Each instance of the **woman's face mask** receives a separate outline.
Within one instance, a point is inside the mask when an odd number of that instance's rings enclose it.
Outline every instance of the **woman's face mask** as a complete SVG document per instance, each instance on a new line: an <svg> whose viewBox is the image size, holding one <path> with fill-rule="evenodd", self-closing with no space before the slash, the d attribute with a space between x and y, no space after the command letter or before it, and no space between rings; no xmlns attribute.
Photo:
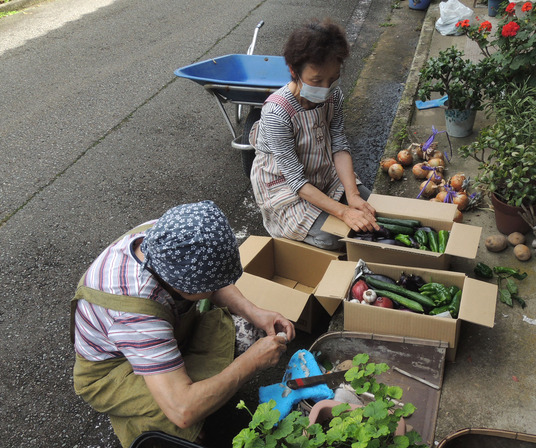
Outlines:
<svg viewBox="0 0 536 448"><path fill-rule="evenodd" d="M325 102L332 94L334 90L338 87L341 78L339 78L333 82L329 88L312 86L304 82L299 78L302 84L300 91L300 96L305 99L311 102L316 104Z"/></svg>

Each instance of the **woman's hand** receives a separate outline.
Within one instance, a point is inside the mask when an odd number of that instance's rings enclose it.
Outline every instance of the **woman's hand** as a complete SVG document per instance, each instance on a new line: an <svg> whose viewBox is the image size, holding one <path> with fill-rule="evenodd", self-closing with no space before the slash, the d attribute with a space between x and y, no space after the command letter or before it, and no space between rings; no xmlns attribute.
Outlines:
<svg viewBox="0 0 536 448"><path fill-rule="evenodd" d="M281 356L287 350L286 342L284 338L280 336L270 335L258 340L240 356L246 358L254 365L256 371L265 369L270 367L274 367L278 362Z"/></svg>
<svg viewBox="0 0 536 448"><path fill-rule="evenodd" d="M343 221L350 227L355 231L371 232L375 230L379 230L379 225L378 225L374 216L367 208L365 211L350 207L347 207L343 213Z"/></svg>
<svg viewBox="0 0 536 448"><path fill-rule="evenodd" d="M374 208L365 200L363 198L359 193L354 193L356 194L347 195L347 200L349 207L354 208L370 214L374 217L376 212ZM375 217L374 220L375 223Z"/></svg>
<svg viewBox="0 0 536 448"><path fill-rule="evenodd" d="M265 331L267 335L271 336L281 332L286 333L287 341L292 341L295 337L295 332L294 325L287 319L279 313L259 308L251 317L252 318L252 322L256 327Z"/></svg>

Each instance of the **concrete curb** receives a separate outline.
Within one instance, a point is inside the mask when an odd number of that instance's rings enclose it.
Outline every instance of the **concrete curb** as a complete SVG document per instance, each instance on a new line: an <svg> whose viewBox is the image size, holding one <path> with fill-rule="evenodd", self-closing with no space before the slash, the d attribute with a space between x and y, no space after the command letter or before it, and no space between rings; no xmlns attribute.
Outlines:
<svg viewBox="0 0 536 448"><path fill-rule="evenodd" d="M384 153L395 153L398 149L399 140L396 135L410 124L414 110L414 102L419 83L419 73L428 58L429 51L436 20L437 10L434 6L430 6L427 11L422 27L420 36L413 60L406 81L405 85L386 145Z"/></svg>
<svg viewBox="0 0 536 448"><path fill-rule="evenodd" d="M10 2L4 3L0 5L0 12L6 12L19 11L26 8L42 3L42 0L11 0Z"/></svg>

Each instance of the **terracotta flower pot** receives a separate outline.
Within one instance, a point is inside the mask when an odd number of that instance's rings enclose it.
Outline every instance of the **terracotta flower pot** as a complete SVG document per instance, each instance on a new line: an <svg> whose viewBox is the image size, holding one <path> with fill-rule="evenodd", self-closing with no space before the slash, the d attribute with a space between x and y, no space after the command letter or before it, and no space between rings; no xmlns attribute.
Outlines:
<svg viewBox="0 0 536 448"><path fill-rule="evenodd" d="M332 408L342 403L338 401L334 400L321 400L313 406L309 415L309 420L311 424L324 422L327 420L332 418ZM406 432L406 426L403 417L399 422L398 426L395 432L395 435L404 435ZM361 405L349 404L352 410L358 407L362 407Z"/></svg>
<svg viewBox="0 0 536 448"><path fill-rule="evenodd" d="M518 213L523 208L509 205L499 200L495 194L491 194L491 200L495 213L496 226L501 233L508 235L514 232L519 232L525 234L531 231L531 227L526 223Z"/></svg>

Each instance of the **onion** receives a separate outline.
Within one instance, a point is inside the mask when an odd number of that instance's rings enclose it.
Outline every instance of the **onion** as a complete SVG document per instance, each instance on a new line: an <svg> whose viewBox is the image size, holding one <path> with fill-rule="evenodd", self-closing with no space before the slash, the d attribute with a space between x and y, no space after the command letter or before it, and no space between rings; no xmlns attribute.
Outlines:
<svg viewBox="0 0 536 448"><path fill-rule="evenodd" d="M434 197L433 197L428 200L431 202L442 202L441 200L436 197L438 196Z"/></svg>
<svg viewBox="0 0 536 448"><path fill-rule="evenodd" d="M444 160L436 157L435 158L431 158L428 162L429 166L434 167L439 167L443 168L445 165L445 164Z"/></svg>
<svg viewBox="0 0 536 448"><path fill-rule="evenodd" d="M457 191L461 191L463 188L463 184L466 179L466 178L465 174L461 173L456 173L450 180L450 184L453 189Z"/></svg>
<svg viewBox="0 0 536 448"><path fill-rule="evenodd" d="M390 166L398 162L393 158L385 158L387 159L383 159L380 163L380 166L383 172L388 172Z"/></svg>
<svg viewBox="0 0 536 448"><path fill-rule="evenodd" d="M388 175L390 176L391 180L399 180L403 177L404 169L402 165L398 163L394 163L396 164L391 165L388 170Z"/></svg>
<svg viewBox="0 0 536 448"><path fill-rule="evenodd" d="M455 217L454 217L453 221L459 223L461 223L463 220L463 214L460 210L456 209Z"/></svg>
<svg viewBox="0 0 536 448"><path fill-rule="evenodd" d="M445 159L444 154L442 151L438 150L434 150L432 153L430 158L438 158L442 160L444 160Z"/></svg>
<svg viewBox="0 0 536 448"><path fill-rule="evenodd" d="M453 203L457 205L458 210L462 211L466 209L469 203L469 198L467 194L462 192L457 192L452 201Z"/></svg>
<svg viewBox="0 0 536 448"><path fill-rule="evenodd" d="M433 182L436 184L440 184L443 180L443 176L440 172L434 171L429 171L427 174L427 179L431 179L431 182Z"/></svg>
<svg viewBox="0 0 536 448"><path fill-rule="evenodd" d="M422 163L418 163L413 166L412 171L416 179L426 179L427 176L429 172L428 170L423 169L423 166L427 166L427 162L420 162Z"/></svg>
<svg viewBox="0 0 536 448"><path fill-rule="evenodd" d="M403 166L410 166L413 162L413 157L410 151L406 149L405 149L398 152L397 157L398 162Z"/></svg>
<svg viewBox="0 0 536 448"><path fill-rule="evenodd" d="M422 146L423 145L419 145L416 150L416 155L422 160L424 160L424 156Z"/></svg>
<svg viewBox="0 0 536 448"><path fill-rule="evenodd" d="M440 202L444 202L444 201L448 194L446 190L442 190L437 193L436 198Z"/></svg>
<svg viewBox="0 0 536 448"><path fill-rule="evenodd" d="M438 187L435 183L426 181L423 181L420 186L420 190L422 191L422 195L428 198L435 196Z"/></svg>

